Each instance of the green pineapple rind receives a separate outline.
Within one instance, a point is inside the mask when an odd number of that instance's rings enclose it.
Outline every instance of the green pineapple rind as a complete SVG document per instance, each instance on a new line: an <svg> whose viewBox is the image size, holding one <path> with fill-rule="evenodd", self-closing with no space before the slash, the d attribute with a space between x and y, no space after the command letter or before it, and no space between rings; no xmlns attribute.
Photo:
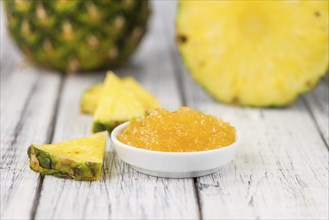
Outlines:
<svg viewBox="0 0 329 220"><path fill-rule="evenodd" d="M108 123L110 122L108 122L94 121L92 127L92 132L95 133L103 131L108 131L110 134L112 130L117 126L122 123L124 122L115 121L115 122Z"/></svg>

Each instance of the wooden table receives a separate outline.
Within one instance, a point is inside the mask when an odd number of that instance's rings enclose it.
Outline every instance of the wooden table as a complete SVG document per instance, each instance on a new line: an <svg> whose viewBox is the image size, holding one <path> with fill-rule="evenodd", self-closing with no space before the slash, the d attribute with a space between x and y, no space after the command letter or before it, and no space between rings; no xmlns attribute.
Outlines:
<svg viewBox="0 0 329 220"><path fill-rule="evenodd" d="M23 61L17 50L8 39L5 29L3 15L1 17L1 213L1 219L125 219L129 218L146 219L268 219L278 218L289 219L328 219L328 150L329 98L328 81L323 80L315 90L297 100L295 104L285 108L263 109L231 107L214 101L194 82L182 66L175 48L173 19L175 14L175 1L158 1L154 2L153 17L149 27L149 32L129 66L115 70L121 76L132 75L150 91L159 98L166 108L173 110L183 104L204 112L220 116L238 126L243 136L242 143L234 161L212 175L191 179L169 179L152 177L136 172L128 165L121 162L109 144L101 180L96 182L83 182L60 179L49 176L44 176L30 170L26 150L31 143L50 143L91 135L92 116L79 114L79 102L81 92L89 86L102 80L105 72L91 74L63 76L57 73L35 68Z"/></svg>

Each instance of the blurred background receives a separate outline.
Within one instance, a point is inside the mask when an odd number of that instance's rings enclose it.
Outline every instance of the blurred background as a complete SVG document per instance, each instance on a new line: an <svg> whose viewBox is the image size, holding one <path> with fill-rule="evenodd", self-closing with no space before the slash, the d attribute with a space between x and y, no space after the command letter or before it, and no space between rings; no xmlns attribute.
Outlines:
<svg viewBox="0 0 329 220"><path fill-rule="evenodd" d="M164 25L166 33L160 33L163 35L170 36L171 40L170 42L172 47L175 43L174 22L177 2L176 0L168 1L160 1L149 1L149 6L150 12L147 16L146 35L145 33L144 38L138 48L138 51L143 50L147 50L144 48L148 46L147 40L153 38L149 36L151 35L161 34L155 32L162 32L162 25ZM11 40L7 29L7 20L5 14L4 8L4 4L1 4L1 13L0 17L1 31L1 62L3 69L8 69L7 66L20 63L21 65L24 61L22 54L13 40ZM43 32L42 27L41 30L35 29L33 30ZM39 42L41 48L43 43L44 42ZM134 57L139 56L135 53L133 53ZM42 40L46 38L40 37L38 38ZM52 34L56 34L56 30L52 33ZM29 38L28 33L25 37ZM133 57L132 62L135 62L134 59ZM12 13L17 16L17 13ZM61 27L55 26L59 29ZM101 28L102 24L98 27ZM155 50L160 48L154 48Z"/></svg>

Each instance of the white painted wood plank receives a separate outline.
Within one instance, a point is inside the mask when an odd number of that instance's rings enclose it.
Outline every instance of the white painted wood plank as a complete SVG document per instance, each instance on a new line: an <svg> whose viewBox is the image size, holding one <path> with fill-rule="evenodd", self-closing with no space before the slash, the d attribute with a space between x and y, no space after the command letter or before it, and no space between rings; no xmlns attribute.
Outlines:
<svg viewBox="0 0 329 220"><path fill-rule="evenodd" d="M44 180L39 203L36 214L36 219L68 219L72 218L79 219L125 219L129 218L144 219L162 219L166 218L177 219L196 219L199 215L193 180L189 179L163 179L140 174L121 162L114 153L110 145L109 151L104 163L104 169L102 180L97 182L81 182L58 179L46 176ZM159 20L156 16L151 25L149 34L132 62L128 67L117 70L120 76L132 75L150 91L158 97L165 107L175 110L180 104L180 99L169 52L168 42L159 24ZM92 117L79 115L79 98L82 91L89 85L97 81L94 77L73 76L68 78L65 83L56 126L54 142L89 135L92 121Z"/></svg>
<svg viewBox="0 0 329 220"><path fill-rule="evenodd" d="M37 189L40 183L39 179L40 175L30 170L28 165L27 148L33 142L46 142L50 137L51 123L55 111L54 107L60 82L60 77L49 72L40 74L40 71L26 64L23 64L23 59L15 45L11 42L5 27L5 20L3 16L3 4L0 4L1 10L0 20L1 32L0 52L1 86L1 190L1 219L26 219L30 218Z"/></svg>
<svg viewBox="0 0 329 220"><path fill-rule="evenodd" d="M1 93L1 118L5 120L1 120L1 135L3 138L10 137L14 131L20 119L20 116L25 109L25 104L33 90L38 79L39 75L34 69L30 68L24 69L21 68L13 72L7 73L12 76L6 80L1 80L1 87L0 85ZM1 148L4 152L9 145L5 144Z"/></svg>
<svg viewBox="0 0 329 220"><path fill-rule="evenodd" d="M30 217L36 192L39 182L39 175L29 169L27 151L29 145L35 142L46 142L49 138L52 127L52 119L55 112L55 107L56 99L60 83L60 78L58 75L45 72L41 74L37 69L30 67L13 72L11 78L1 85L1 187L1 219L26 219Z"/></svg>
<svg viewBox="0 0 329 220"><path fill-rule="evenodd" d="M194 187L193 179L173 179L159 178L146 175L137 172L127 165L121 162L115 155L113 167L110 177L109 188L108 192L111 203L111 219L198 219L199 214Z"/></svg>
<svg viewBox="0 0 329 220"><path fill-rule="evenodd" d="M215 174L203 177L198 179L198 188L203 219L233 219L250 218L271 219L275 218L292 219L320 219L328 217L328 151L316 128L313 120L302 101L300 100L294 105L286 108L268 109L252 109L227 106L216 102L205 93L200 87L196 85L182 68L185 96L188 105L204 112L217 115L234 124L240 129L242 136L241 146L234 161Z"/></svg>
<svg viewBox="0 0 329 220"><path fill-rule="evenodd" d="M36 210L36 219L94 219L105 218L108 213L108 200L105 188L104 175L102 181L94 182L87 182L61 179L45 175L38 206ZM91 128L92 116L80 114L80 97L83 90L101 80L102 75L82 75L80 76L71 76L67 77L64 83L60 101L53 141L53 143L91 135ZM107 158L109 164L112 158ZM90 217L88 213L92 214Z"/></svg>
<svg viewBox="0 0 329 220"><path fill-rule="evenodd" d="M322 134L323 138L327 145L328 148L329 144L329 92L329 78L327 77L322 80L319 84L315 90L305 96L307 106L308 106L315 121L319 129Z"/></svg>

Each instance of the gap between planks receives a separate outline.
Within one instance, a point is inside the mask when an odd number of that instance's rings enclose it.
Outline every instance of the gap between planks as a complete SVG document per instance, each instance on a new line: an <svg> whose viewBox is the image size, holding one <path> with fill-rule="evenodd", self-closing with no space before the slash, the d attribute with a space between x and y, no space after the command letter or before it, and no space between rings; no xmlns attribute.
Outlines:
<svg viewBox="0 0 329 220"><path fill-rule="evenodd" d="M59 87L57 93L55 104L55 110L52 117L50 124L50 128L49 135L48 139L46 143L52 143L54 137L56 124L57 120L57 117L59 109L60 97L62 96L63 88L64 83L67 76L61 75L60 80ZM33 205L32 207L30 219L35 219L36 212L39 205L40 198L43 185L44 176L45 175L41 174L39 176L37 189L33 201Z"/></svg>
<svg viewBox="0 0 329 220"><path fill-rule="evenodd" d="M174 68L175 78L179 89L179 93L181 101L182 106L187 106L187 102L186 97L183 80L182 74L180 71L180 69L178 61L180 59L175 59L177 56L173 50L170 50L171 58ZM194 191L196 197L198 209L198 219L202 220L203 218L202 213L202 209L201 205L200 196L198 188L198 179L193 177Z"/></svg>
<svg viewBox="0 0 329 220"><path fill-rule="evenodd" d="M185 106L187 106L186 94L185 92L182 73L180 69L179 63L178 63L180 60L177 53L173 50L170 50L171 58L174 68L175 78L179 89L179 93L182 105ZM196 197L198 209L198 218L201 220L203 219L202 212L202 208L200 199L200 195L198 187L198 178L193 178L194 190L195 195ZM178 60L177 58L178 56Z"/></svg>
<svg viewBox="0 0 329 220"><path fill-rule="evenodd" d="M180 67L181 64L178 62L182 62L177 52L174 48L175 48L172 41L169 42L170 52L169 50L171 61L173 65L174 76L176 80L177 85L182 106L187 106L187 97L185 91L185 86L183 82L183 76ZM198 219L202 220L203 219L201 202L200 197L200 195L198 187L198 178L193 178L194 190L194 191L196 198L198 209ZM165 16L161 16L162 20L161 18L162 25L164 29L167 34L167 38L173 37L174 34L170 28L168 28L168 24L169 24L168 20L164 20ZM161 13L167 12L171 18L176 9L174 8L175 6L171 3L169 4L163 4L161 7L165 9Z"/></svg>
<svg viewBox="0 0 329 220"><path fill-rule="evenodd" d="M322 131L320 126L310 106L310 104L305 97L302 97L302 100L308 112L313 120L313 122L322 140L328 151L329 151L329 148L328 141L323 133L323 131Z"/></svg>
<svg viewBox="0 0 329 220"><path fill-rule="evenodd" d="M1 152L3 159L1 162L1 175L5 178L1 178L1 190L3 190L1 196L1 218L26 218L30 217L33 204L32 203L37 188L39 175L28 170L28 165L26 153L26 147L32 142L45 142L49 139L50 123L51 119L54 113L54 107L56 95L59 89L60 79L59 75L48 73L40 74L40 70L33 68L20 68L13 72L9 71L5 73L11 76L6 78L6 83L2 85L2 93L1 108L2 106L1 118L6 120L1 120ZM15 132L20 134L16 136Z"/></svg>

